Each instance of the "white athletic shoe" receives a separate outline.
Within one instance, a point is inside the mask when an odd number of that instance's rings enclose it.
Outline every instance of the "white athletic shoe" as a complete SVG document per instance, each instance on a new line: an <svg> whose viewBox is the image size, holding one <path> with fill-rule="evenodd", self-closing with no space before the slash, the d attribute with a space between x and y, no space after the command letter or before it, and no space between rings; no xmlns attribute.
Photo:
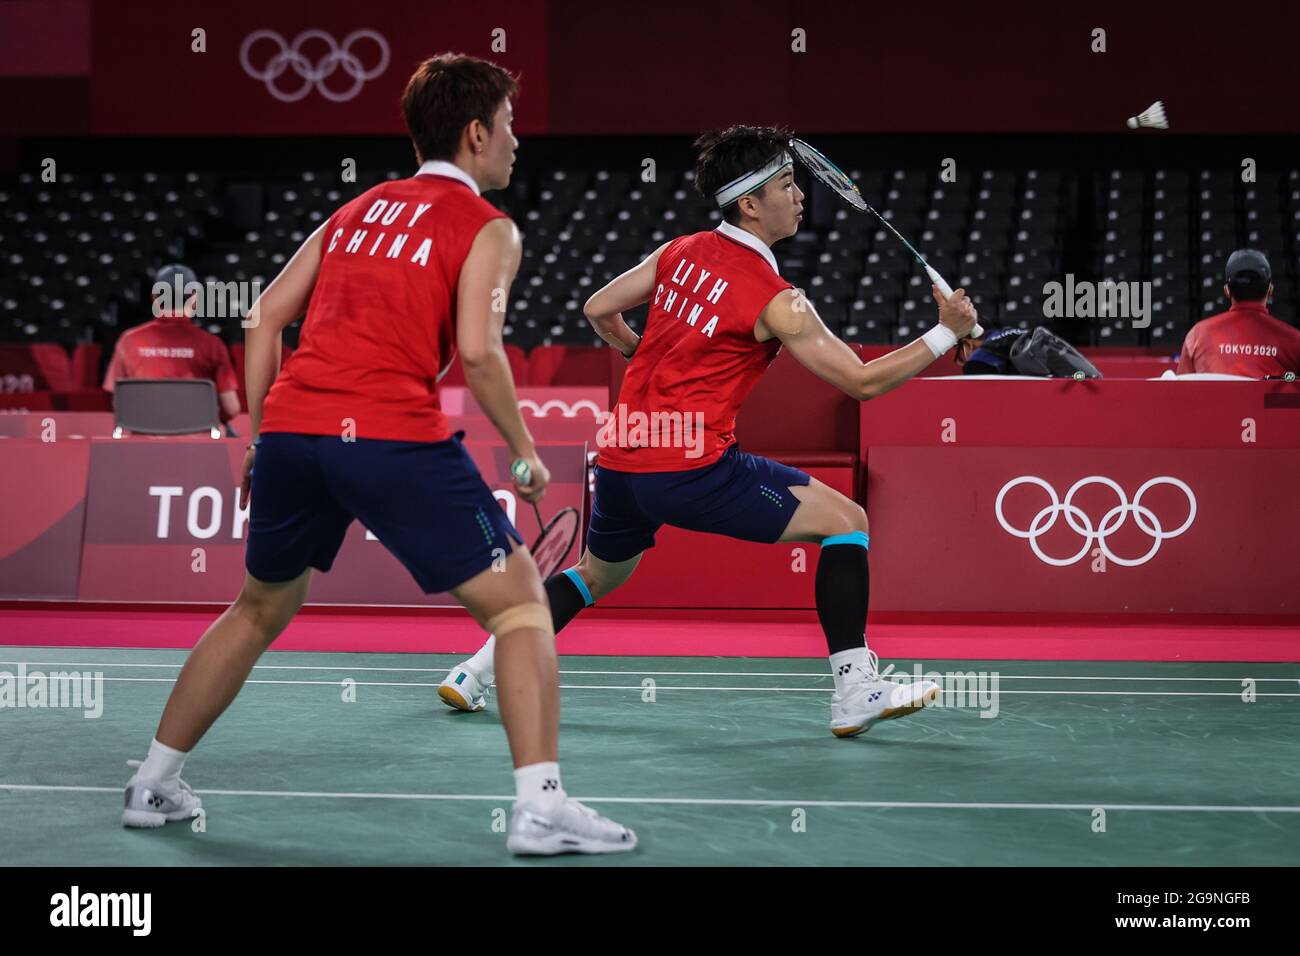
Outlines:
<svg viewBox="0 0 1300 956"><path fill-rule="evenodd" d="M510 852L519 855L553 855L567 853L609 853L632 851L637 845L637 837L632 830L600 815L596 811L573 799L567 799L555 809L548 812L535 806L516 803L513 809L507 847Z"/></svg>
<svg viewBox="0 0 1300 956"><path fill-rule="evenodd" d="M900 684L883 679L878 670L878 659L874 651L868 651L869 659L868 667L853 675L842 694L838 691L833 694L831 729L836 737L852 737L867 731L878 721L909 715L938 700L941 688L932 681L919 681Z"/></svg>
<svg viewBox="0 0 1300 956"><path fill-rule="evenodd" d="M125 790L124 809L121 820L122 826L140 828L158 828L170 822L192 819L195 810L201 808L201 801L188 784L181 780L172 788L165 788L157 781L142 780L137 772L128 783ZM139 768L143 762L136 760L129 760L128 767Z"/></svg>
<svg viewBox="0 0 1300 956"><path fill-rule="evenodd" d="M482 683L474 672L468 669L464 663L453 668L440 684L437 690L438 697L449 706L465 712L476 712L485 709L491 683Z"/></svg>

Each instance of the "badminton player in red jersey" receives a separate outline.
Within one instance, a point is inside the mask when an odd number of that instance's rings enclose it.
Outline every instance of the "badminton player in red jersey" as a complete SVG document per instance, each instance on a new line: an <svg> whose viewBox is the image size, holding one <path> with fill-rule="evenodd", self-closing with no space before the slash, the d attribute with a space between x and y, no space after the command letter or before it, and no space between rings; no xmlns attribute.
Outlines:
<svg viewBox="0 0 1300 956"><path fill-rule="evenodd" d="M836 736L850 737L869 729L876 721L909 714L936 700L940 688L930 681L904 685L885 680L864 640L868 601L868 520L860 505L796 468L738 450L734 433L735 413L782 346L818 376L861 401L883 394L918 374L973 329L978 316L962 289L946 301L935 288L939 324L912 343L865 364L824 326L811 302L780 276L771 245L798 232L804 196L794 181L788 131L737 126L699 139L696 187L720 206L724 221L714 230L677 237L593 295L585 307L586 316L603 339L630 359L615 411L603 430L586 549L577 565L549 579L546 586L557 632L580 611L628 580L662 524L760 542L817 542L821 547L815 582L816 608L827 642L835 684L830 727ZM461 709L482 709L492 680L493 640L449 675L439 695ZM624 310L650 303L644 337L638 338L621 316Z"/></svg>
<svg viewBox="0 0 1300 956"><path fill-rule="evenodd" d="M440 410L435 383L459 350L468 386L531 478L518 492L529 502L540 498L550 477L521 418L502 340L503 313L492 306L508 292L521 258L521 239L514 224L479 195L508 185L518 144L510 130L516 81L499 66L448 53L421 63L406 87L401 104L421 168L412 178L381 184L340 208L310 237L254 306L247 342L247 392L255 440L244 461L243 499L251 501L245 584L237 600L207 631L188 659L171 694L149 754L126 788L125 826L154 827L193 816L200 801L179 776L187 755L239 692L255 662L287 625L306 598L312 567L327 572L353 519L359 520L404 564L426 593L450 591L499 642L502 713L515 767L517 796L506 846L515 853L612 852L634 849L636 835L566 796L557 761L559 694L551 616L535 563ZM278 378L281 330L306 311L301 344ZM504 570L493 564L505 550Z"/></svg>

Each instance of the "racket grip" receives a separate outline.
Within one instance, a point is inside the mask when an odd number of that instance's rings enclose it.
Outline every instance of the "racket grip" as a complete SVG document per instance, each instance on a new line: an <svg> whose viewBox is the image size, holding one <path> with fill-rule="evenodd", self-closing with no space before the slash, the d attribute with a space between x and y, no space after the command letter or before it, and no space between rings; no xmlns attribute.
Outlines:
<svg viewBox="0 0 1300 956"><path fill-rule="evenodd" d="M953 290L938 272L927 264L925 270L928 276L937 287L945 299L949 299L953 294ZM984 334L983 328L977 323L969 333L969 337L976 338L981 338Z"/></svg>
<svg viewBox="0 0 1300 956"><path fill-rule="evenodd" d="M938 272L927 264L925 270L928 276L934 284L938 287L941 294L947 299L951 298L953 294L953 290Z"/></svg>
<svg viewBox="0 0 1300 956"><path fill-rule="evenodd" d="M518 486L525 486L531 483L531 468L527 462L523 459L516 459L511 466L511 473L515 481Z"/></svg>

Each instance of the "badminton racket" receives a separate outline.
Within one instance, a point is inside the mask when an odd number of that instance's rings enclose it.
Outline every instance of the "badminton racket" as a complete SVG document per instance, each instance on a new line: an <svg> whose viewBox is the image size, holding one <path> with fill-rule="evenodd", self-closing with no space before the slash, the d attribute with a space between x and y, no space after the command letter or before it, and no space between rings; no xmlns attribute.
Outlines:
<svg viewBox="0 0 1300 956"><path fill-rule="evenodd" d="M946 299L951 298L954 290L944 279L907 240L894 228L890 222L868 203L853 180L818 150L796 137L790 141L790 148L806 168L822 183L858 211L872 213L908 249ZM984 330L977 323L970 333L970 337L979 338L983 336Z"/></svg>
<svg viewBox="0 0 1300 956"><path fill-rule="evenodd" d="M577 510L571 507L562 508L548 523L544 522L536 502L531 502L540 532L533 545L531 551L542 579L546 580L558 570L569 554L577 537L579 518ZM531 467L522 459L518 459L511 465L511 473L517 485L524 486L531 483Z"/></svg>

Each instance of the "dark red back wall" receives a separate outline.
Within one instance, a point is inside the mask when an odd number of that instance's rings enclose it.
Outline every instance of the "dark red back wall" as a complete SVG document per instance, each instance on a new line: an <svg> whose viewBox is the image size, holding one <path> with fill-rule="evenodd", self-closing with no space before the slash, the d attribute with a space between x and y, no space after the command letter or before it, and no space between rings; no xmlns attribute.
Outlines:
<svg viewBox="0 0 1300 956"><path fill-rule="evenodd" d="M555 132L684 132L735 121L782 121L813 132L940 131L1088 132L1124 130L1124 120L1159 98L1166 102L1176 132L1294 132L1300 130L1300 75L1286 40L1300 24L1300 5L1277 2L1218 7L1213 18L1188 7L1116 2L1010 4L958 2L814 3L791 0L660 0L647 6L648 15L632 17L625 8L592 0L551 0L551 129ZM1107 29L1107 53L1090 52L1092 28ZM791 53L791 29L806 30L807 53Z"/></svg>
<svg viewBox="0 0 1300 956"><path fill-rule="evenodd" d="M416 61L448 48L493 57L524 76L517 126L521 133L686 133L733 122L784 122L807 132L1099 132L1123 130L1124 119L1159 98L1167 103L1175 133L1300 133L1300 94L1291 40L1300 26L1300 5L1274 0L1207 10L1130 2L991 4L954 0L821 4L788 0L663 0L638 5L600 0L494 0L490 3L408 0L361 4L339 0L228 0L179 5L169 0L18 0L0 4L0 135L62 134L151 135L401 133L396 97ZM274 29L288 39L312 27L341 38L355 29L372 28L387 37L393 56L388 70L346 103L332 103L314 92L296 104L279 103L238 65L239 44L254 29ZM208 30L208 53L190 53L190 29ZM1091 53L1091 30L1107 30L1107 53ZM791 30L806 30L808 52L791 52ZM507 30L507 52L493 54L491 30Z"/></svg>

